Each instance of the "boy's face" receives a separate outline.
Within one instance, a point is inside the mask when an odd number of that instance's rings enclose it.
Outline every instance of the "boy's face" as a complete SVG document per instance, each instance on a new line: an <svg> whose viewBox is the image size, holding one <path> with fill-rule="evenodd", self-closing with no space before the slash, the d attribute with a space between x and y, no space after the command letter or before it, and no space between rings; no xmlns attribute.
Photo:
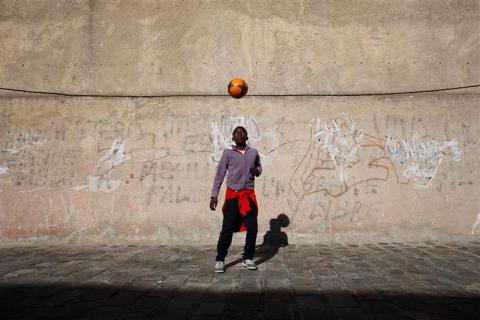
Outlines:
<svg viewBox="0 0 480 320"><path fill-rule="evenodd" d="M241 146L245 146L246 144L246 140L248 140L247 130L242 127L236 127L234 131L233 130L232 138L236 144L236 145Z"/></svg>

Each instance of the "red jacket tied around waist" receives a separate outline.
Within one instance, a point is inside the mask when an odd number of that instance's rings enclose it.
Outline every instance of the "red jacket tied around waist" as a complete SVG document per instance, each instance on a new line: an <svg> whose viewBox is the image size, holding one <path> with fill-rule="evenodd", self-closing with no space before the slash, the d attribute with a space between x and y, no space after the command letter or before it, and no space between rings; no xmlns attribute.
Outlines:
<svg viewBox="0 0 480 320"><path fill-rule="evenodd" d="M258 206L255 193L253 189L243 189L235 192L232 188L227 188L226 192L225 201L222 208L222 213L224 210L226 201L231 199L238 198L238 202L240 214L244 217L246 216L248 212L252 210L251 205L249 199L251 199L257 208L257 214L258 212ZM235 230L241 232L246 231L246 228L243 222L242 222L239 230Z"/></svg>

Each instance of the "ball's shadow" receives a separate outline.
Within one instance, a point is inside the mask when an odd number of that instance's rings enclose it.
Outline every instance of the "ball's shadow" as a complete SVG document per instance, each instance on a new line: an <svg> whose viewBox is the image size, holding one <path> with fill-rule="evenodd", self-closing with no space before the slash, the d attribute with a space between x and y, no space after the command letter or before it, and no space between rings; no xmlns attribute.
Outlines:
<svg viewBox="0 0 480 320"><path fill-rule="evenodd" d="M270 230L265 233L263 243L260 245L256 246L255 257L260 258L254 262L259 265L269 260L276 255L281 247L286 247L288 244L288 235L280 229L289 226L290 221L287 215L281 214L275 219L270 219ZM242 262L242 257L229 263L225 265L226 269Z"/></svg>

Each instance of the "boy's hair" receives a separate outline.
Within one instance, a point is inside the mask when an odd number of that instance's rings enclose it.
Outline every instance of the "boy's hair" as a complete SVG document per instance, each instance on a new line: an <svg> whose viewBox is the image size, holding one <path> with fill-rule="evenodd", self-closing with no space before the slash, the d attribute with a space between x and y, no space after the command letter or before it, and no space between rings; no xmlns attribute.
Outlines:
<svg viewBox="0 0 480 320"><path fill-rule="evenodd" d="M242 126L237 126L232 132L232 136L235 132L235 131L240 130L242 130L246 133L244 134L248 134L247 130Z"/></svg>

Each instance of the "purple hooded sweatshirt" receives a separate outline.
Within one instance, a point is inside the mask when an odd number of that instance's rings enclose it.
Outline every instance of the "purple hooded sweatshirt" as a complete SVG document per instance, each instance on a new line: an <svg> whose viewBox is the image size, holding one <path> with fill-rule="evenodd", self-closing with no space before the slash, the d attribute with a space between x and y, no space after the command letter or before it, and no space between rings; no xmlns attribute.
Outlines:
<svg viewBox="0 0 480 320"><path fill-rule="evenodd" d="M225 174L228 170L227 181L227 187L228 187L236 191L243 189L254 189L254 180L250 172L250 168L257 168L260 175L262 171L259 154L256 149L247 146L243 155L240 151L233 150L233 147L225 149L220 160L214 180L214 184L211 193L211 197L218 197L219 191L223 182Z"/></svg>

